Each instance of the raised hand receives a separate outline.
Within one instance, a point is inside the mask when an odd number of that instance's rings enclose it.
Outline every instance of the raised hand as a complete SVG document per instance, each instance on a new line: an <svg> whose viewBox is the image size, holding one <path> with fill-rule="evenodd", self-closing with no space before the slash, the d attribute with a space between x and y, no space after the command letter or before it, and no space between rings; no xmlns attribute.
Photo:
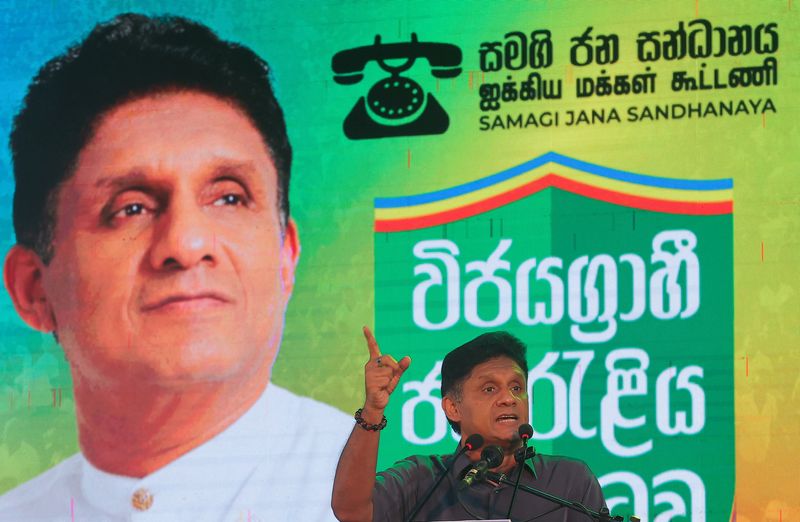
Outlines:
<svg viewBox="0 0 800 522"><path fill-rule="evenodd" d="M341 454L333 485L332 506L338 520L367 521L373 520L373 508L372 495L375 482L378 449L381 431L386 425L383 413L393 392L411 361L410 357L404 357L398 362L390 355L381 354L378 344L369 328L364 326L363 330L369 353L369 359L365 365L365 378L366 398L364 407L358 410L355 417L357 422Z"/></svg>
<svg viewBox="0 0 800 522"><path fill-rule="evenodd" d="M411 363L410 357L406 356L397 361L390 355L382 354L375 338L369 328L365 326L363 330L369 352L369 359L365 366L365 379L366 397L364 409L365 415L369 413L380 417L387 405L391 394L395 389L401 377Z"/></svg>

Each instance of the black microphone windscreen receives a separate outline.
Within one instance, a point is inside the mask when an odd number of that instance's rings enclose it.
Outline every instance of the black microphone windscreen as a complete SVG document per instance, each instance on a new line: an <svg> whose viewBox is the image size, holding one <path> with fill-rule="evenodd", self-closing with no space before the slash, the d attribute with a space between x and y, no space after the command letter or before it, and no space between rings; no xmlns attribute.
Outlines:
<svg viewBox="0 0 800 522"><path fill-rule="evenodd" d="M533 434L533 428L529 423L520 425L518 430L520 438L524 440L527 440L531 438Z"/></svg>
<svg viewBox="0 0 800 522"><path fill-rule="evenodd" d="M498 446L490 445L483 450L481 454L481 459L486 461L488 465L488 469L491 469L501 465L503 461L504 457L503 450Z"/></svg>
<svg viewBox="0 0 800 522"><path fill-rule="evenodd" d="M466 440L464 445L469 451L474 450L479 448L483 446L484 442L484 438L479 434L476 433L469 436Z"/></svg>

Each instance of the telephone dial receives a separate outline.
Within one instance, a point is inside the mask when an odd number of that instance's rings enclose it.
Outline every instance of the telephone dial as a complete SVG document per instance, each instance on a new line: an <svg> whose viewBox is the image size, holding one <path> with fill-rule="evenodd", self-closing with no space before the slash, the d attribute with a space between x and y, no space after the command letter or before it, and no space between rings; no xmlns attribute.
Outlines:
<svg viewBox="0 0 800 522"><path fill-rule="evenodd" d="M412 33L410 42L382 44L380 35L376 35L373 44L340 51L333 56L332 65L335 81L343 86L359 83L364 77L363 70L368 62L375 61L382 70L389 73L389 77L380 80L371 87L366 96L360 97L344 121L344 134L351 139L360 139L435 134L445 133L449 125L448 115L433 95L425 92L421 85L413 79L402 74L411 68L418 58L426 58L431 67L431 74L437 78L453 78L461 73L462 52L457 46L445 43L419 42L416 33Z"/></svg>

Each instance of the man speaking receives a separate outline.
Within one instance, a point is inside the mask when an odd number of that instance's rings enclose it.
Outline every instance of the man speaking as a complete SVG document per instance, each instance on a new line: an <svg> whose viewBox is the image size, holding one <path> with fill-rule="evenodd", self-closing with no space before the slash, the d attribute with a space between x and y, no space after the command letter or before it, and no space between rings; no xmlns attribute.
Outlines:
<svg viewBox="0 0 800 522"><path fill-rule="evenodd" d="M21 318L33 328L53 334L63 348L72 372L81 453L0 498L0 520L332 520L329 500L336 446L353 422L338 411L268 383L280 343L286 306L291 295L300 247L296 225L288 213L291 154L283 115L272 91L267 64L250 49L218 38L209 28L185 19L127 14L97 26L84 41L48 62L33 81L12 130L11 144L16 184L13 215L17 242L5 259L5 285Z"/></svg>
<svg viewBox="0 0 800 522"><path fill-rule="evenodd" d="M337 468L332 501L335 514L342 521L373 521L510 519L514 521L533 520L550 522L592 520L585 512L569 509L554 501L520 491L500 477L520 478L520 483L579 504L595 512L606 506L596 477L583 462L567 458L539 455L522 459L520 427L528 424L528 410L526 348L518 339L505 332L486 333L451 351L443 360L441 372L442 407L452 427L462 438L456 454L443 456L411 456L375 476L380 430L387 424L383 414L390 396L411 361L407 356L397 361L391 355L382 355L371 331L364 329L371 357L365 367L366 400L363 408L356 413L357 423L343 451ZM481 448L492 448L485 453Z"/></svg>

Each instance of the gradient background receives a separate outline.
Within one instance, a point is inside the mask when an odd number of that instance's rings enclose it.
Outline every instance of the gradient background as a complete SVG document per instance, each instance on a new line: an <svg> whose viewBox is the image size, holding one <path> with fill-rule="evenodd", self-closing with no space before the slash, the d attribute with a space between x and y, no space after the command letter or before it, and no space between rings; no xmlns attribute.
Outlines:
<svg viewBox="0 0 800 522"><path fill-rule="evenodd" d="M373 198L434 191L486 176L551 150L597 164L657 176L691 179L734 178L734 337L736 476L735 512L740 520L800 520L800 453L795 446L800 429L800 284L794 268L800 264L800 101L799 7L790 0L775 1L539 2L306 1L293 2L97 2L83 6L57 2L4 2L0 8L0 46L3 52L0 86L0 135L5 140L28 83L42 63L85 34L93 24L124 11L180 14L203 21L225 38L245 43L271 63L295 152L291 199L303 246L295 293L289 308L283 346L273 374L274 382L350 413L363 402L362 366L367 356L359 326L372 323L374 310ZM695 93L671 93L665 81L671 70L696 67L692 59L654 64L661 86L654 95L575 100L571 81L565 81L565 99L548 104L548 109L590 108L721 99L772 99L778 112L759 115L487 132L478 131L478 48L481 41L500 40L507 31L547 28L553 32L554 64L546 75L573 78L577 73L568 63L568 41L591 24L597 33L617 33L621 41L620 59L611 74L636 74L644 68L635 59L635 37L640 31L671 29L700 16L717 25L779 23L778 86ZM31 331L17 318L4 291L0 303L0 492L31 478L77 450L69 372L61 352L49 337ZM354 103L382 75L373 64L365 70L365 81L352 87L333 83L330 60L337 51L370 43L379 32L386 41L407 41L413 31L422 39L454 43L464 50L463 73L455 79L435 81L421 60L408 74L434 93L450 115L450 129L444 135L357 141L345 139L340 124ZM13 186L9 151L0 148L0 246L5 251L13 242L10 209ZM708 61L710 68L759 64L764 57L753 55ZM577 74L597 74L600 67L588 66ZM591 464L591 455L575 455Z"/></svg>

